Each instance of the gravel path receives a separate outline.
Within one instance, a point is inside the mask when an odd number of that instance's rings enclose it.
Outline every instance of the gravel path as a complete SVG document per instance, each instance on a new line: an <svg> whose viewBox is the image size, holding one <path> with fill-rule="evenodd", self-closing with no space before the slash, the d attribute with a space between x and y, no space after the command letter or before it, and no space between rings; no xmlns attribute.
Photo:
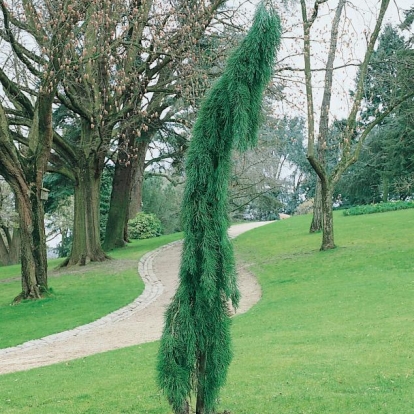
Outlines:
<svg viewBox="0 0 414 414"><path fill-rule="evenodd" d="M149 253L142 257L138 265L138 271L145 283L145 290L133 303L98 320L71 330L27 342L15 347L0 349L0 374L27 370L38 367L79 358L107 351L158 340L161 336L164 319L164 312L174 294L178 281L178 275L182 241L169 244ZM261 292L260 287L252 274L245 268L238 267L239 285L241 292L241 302L237 314L245 312L261 298ZM267 224L269 222L254 222L232 226L229 231L231 238L249 230Z"/></svg>

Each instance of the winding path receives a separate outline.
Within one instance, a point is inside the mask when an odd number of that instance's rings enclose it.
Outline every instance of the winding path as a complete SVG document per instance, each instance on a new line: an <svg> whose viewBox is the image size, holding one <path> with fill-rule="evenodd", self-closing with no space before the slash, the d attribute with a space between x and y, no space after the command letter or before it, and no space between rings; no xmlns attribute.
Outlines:
<svg viewBox="0 0 414 414"><path fill-rule="evenodd" d="M131 304L91 323L73 329L36 340L29 341L15 347L0 349L0 374L21 371L79 358L107 351L158 340L161 336L164 319L164 312L174 293L177 285L182 241L169 244L151 252L142 257L138 265L138 271L145 284L144 292ZM260 287L253 275L248 272L246 268L238 267L241 301L237 314L245 312L259 300L261 296ZM235 237L244 232L269 223L270 222L253 222L232 226L229 230L229 236Z"/></svg>

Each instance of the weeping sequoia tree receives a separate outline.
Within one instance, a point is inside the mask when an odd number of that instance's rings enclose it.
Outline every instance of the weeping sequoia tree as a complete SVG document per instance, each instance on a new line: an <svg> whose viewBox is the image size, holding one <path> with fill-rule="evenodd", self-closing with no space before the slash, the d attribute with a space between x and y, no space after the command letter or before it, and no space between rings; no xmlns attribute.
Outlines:
<svg viewBox="0 0 414 414"><path fill-rule="evenodd" d="M179 276L180 280L178 288L165 316L165 324L160 346L158 362L158 381L175 413L180 414L189 413L189 400L192 394L196 395L196 414L210 413L214 410L220 388L224 383L231 358L229 300L236 309L239 298L232 246L228 237L227 193L233 146L242 151L256 144L263 92L270 79L276 51L280 41L280 21L278 15L269 2L260 2L251 29L240 45L231 55L223 74L209 92L201 108L195 125L186 163L187 178L182 207L182 215L185 237Z"/></svg>

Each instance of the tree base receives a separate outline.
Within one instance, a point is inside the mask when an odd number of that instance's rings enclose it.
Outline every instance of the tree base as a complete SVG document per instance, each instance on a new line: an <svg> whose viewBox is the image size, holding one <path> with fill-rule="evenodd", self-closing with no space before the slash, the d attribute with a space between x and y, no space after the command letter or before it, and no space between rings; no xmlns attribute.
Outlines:
<svg viewBox="0 0 414 414"><path fill-rule="evenodd" d="M320 251L324 251L336 249L337 246L334 244L330 244L326 245L322 245L320 249Z"/></svg>
<svg viewBox="0 0 414 414"><path fill-rule="evenodd" d="M53 291L51 290L40 287L38 287L33 291L29 293L22 292L14 298L11 304L12 306L17 305L20 303L24 300L37 300L52 296L53 296Z"/></svg>
<svg viewBox="0 0 414 414"><path fill-rule="evenodd" d="M320 233L323 231L320 229L315 228L315 229L311 227L309 230L309 233L312 234L316 233Z"/></svg>
<svg viewBox="0 0 414 414"><path fill-rule="evenodd" d="M117 248L123 248L131 241L122 239L123 240L118 240L114 242L109 244L110 243L106 244L104 243L102 247L104 251L111 251Z"/></svg>
<svg viewBox="0 0 414 414"><path fill-rule="evenodd" d="M104 253L98 256L94 257L86 256L82 256L77 258L73 258L69 257L64 260L64 262L57 267L60 268L74 266L78 265L79 266L85 266L89 263L94 262L102 262L108 260L112 260L110 259L112 258Z"/></svg>

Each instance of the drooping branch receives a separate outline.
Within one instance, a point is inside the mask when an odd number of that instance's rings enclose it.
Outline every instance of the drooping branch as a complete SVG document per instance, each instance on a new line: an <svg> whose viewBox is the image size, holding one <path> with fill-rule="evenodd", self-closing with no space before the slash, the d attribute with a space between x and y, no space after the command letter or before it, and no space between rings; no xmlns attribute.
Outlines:
<svg viewBox="0 0 414 414"><path fill-rule="evenodd" d="M32 74L38 77L41 77L41 72L35 68L35 67L31 62L35 62L40 65L40 64L44 65L46 61L34 53L30 51L17 41L10 27L10 20L14 20L12 21L21 28L24 27L27 32L29 28L25 25L19 25L17 19L12 18L8 9L5 4L3 0L0 1L0 6L2 10L4 19L5 35L4 39L8 41L19 59L27 68Z"/></svg>
<svg viewBox="0 0 414 414"><path fill-rule="evenodd" d="M1 155L0 162L0 170L2 174L5 178L9 177L10 178L13 174L13 172L4 166L6 162L11 166L13 171L19 168L20 162L17 152L16 148L10 136L9 126L6 114L3 106L0 101L0 151Z"/></svg>
<svg viewBox="0 0 414 414"><path fill-rule="evenodd" d="M21 108L23 112L22 116L33 117L34 111L33 106L31 102L23 92L18 84L10 80L1 67L0 69L0 81L6 94L8 98L17 108Z"/></svg>

